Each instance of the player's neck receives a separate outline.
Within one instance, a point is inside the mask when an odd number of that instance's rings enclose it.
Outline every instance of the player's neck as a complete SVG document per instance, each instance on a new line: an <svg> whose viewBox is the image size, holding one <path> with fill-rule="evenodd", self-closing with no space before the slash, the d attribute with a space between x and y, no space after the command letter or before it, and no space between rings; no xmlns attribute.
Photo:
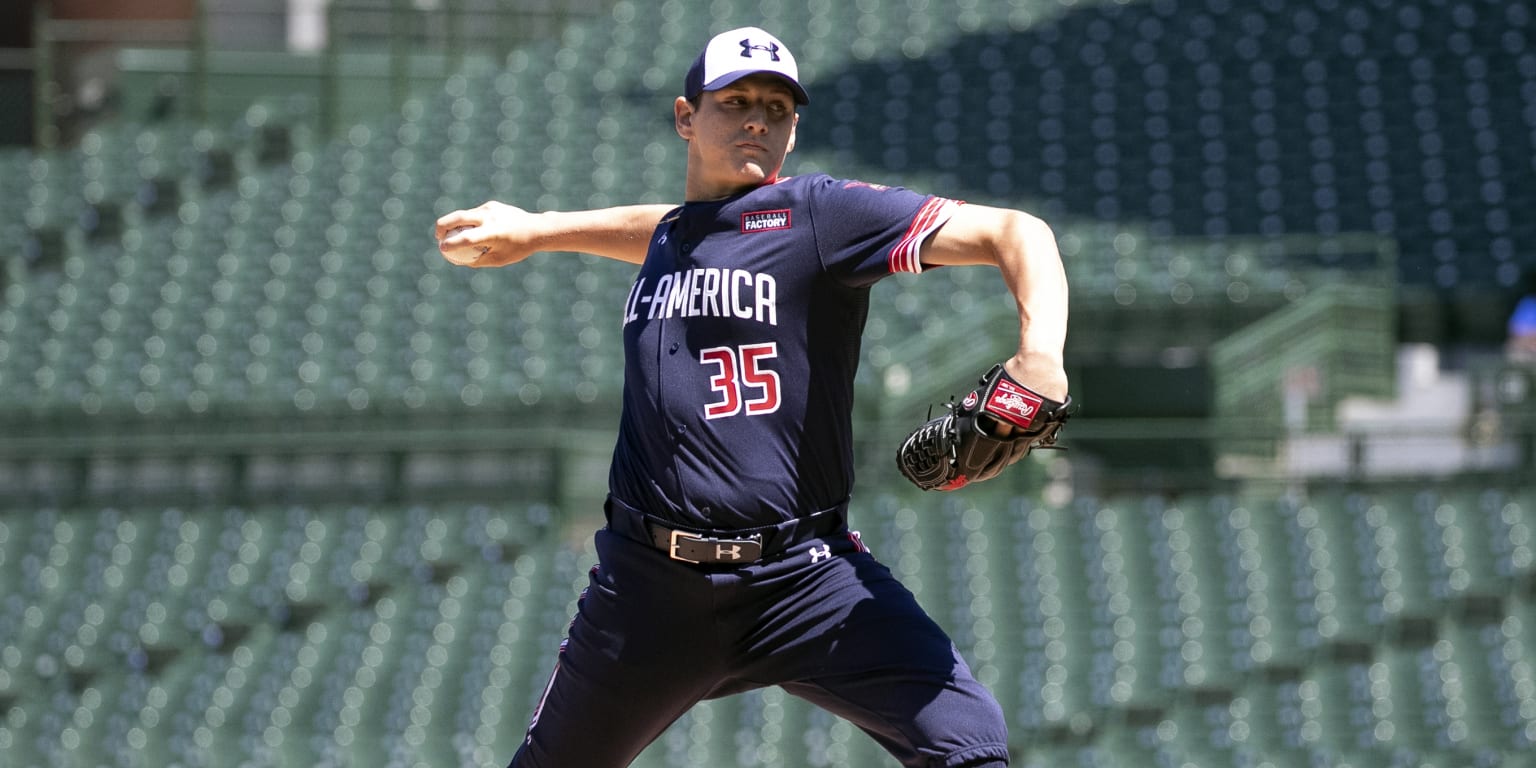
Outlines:
<svg viewBox="0 0 1536 768"><path fill-rule="evenodd" d="M685 203L707 203L724 201L748 192L758 187L760 183L755 183L731 187L713 187L697 188L690 185L685 191Z"/></svg>
<svg viewBox="0 0 1536 768"><path fill-rule="evenodd" d="M777 183L782 180L776 171L763 178L731 182L714 182L690 177L685 184L685 202L691 203L723 201L744 194L760 187Z"/></svg>

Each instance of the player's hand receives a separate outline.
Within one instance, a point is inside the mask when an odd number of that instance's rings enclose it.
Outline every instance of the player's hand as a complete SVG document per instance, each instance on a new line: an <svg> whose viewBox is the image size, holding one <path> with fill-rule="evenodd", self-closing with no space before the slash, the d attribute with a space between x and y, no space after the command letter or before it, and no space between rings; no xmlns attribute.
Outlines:
<svg viewBox="0 0 1536 768"><path fill-rule="evenodd" d="M1005 361L1004 366L1009 375L1022 382L1026 382L1029 387L1048 398L1062 400L1068 392L1068 378L1060 353L1019 351Z"/></svg>
<svg viewBox="0 0 1536 768"><path fill-rule="evenodd" d="M435 236L439 243L439 250L445 259L456 265L474 267L499 267L519 262L538 250L534 235L539 216L514 206L495 201L489 201L475 208L455 211L440 217L435 224Z"/></svg>
<svg viewBox="0 0 1536 768"><path fill-rule="evenodd" d="M950 402L944 415L930 419L913 431L898 448L896 459L900 472L922 490L953 491L970 483L991 479L1036 448L1056 448L1057 434L1072 411L1072 399L1063 392L1060 402L1014 379L1004 364L997 364L982 377L975 388L961 402Z"/></svg>

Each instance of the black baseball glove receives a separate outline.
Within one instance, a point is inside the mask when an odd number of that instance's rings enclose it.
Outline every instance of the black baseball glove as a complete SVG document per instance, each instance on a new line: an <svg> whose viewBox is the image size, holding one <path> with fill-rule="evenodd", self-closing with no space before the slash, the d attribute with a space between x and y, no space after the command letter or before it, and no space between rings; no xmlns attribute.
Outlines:
<svg viewBox="0 0 1536 768"><path fill-rule="evenodd" d="M903 475L923 490L954 490L973 482L991 479L1035 448L1055 448L1058 432L1070 414L1071 398L1058 402L1045 398L1016 381L998 363L979 380L979 386L958 403L947 403L948 413L931 419L911 433L902 443L897 452L897 464ZM1007 424L1014 430L1006 436L996 436L999 426Z"/></svg>

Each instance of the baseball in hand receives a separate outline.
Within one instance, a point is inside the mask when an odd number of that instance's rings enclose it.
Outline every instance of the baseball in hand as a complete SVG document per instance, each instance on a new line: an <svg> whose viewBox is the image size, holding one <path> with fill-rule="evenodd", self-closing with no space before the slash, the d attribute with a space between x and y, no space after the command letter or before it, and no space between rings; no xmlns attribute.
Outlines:
<svg viewBox="0 0 1536 768"><path fill-rule="evenodd" d="M474 227L467 225L452 228L447 232L439 243L440 250L446 251L443 245L443 242L463 232L474 229ZM481 245L479 246L464 246L455 250L460 250L474 252L480 254L485 254L490 250L490 246Z"/></svg>

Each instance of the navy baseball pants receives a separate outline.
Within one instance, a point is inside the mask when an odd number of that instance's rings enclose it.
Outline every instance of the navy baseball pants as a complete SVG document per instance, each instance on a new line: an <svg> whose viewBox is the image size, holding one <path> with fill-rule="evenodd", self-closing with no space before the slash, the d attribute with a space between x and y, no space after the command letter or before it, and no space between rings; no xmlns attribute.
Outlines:
<svg viewBox="0 0 1536 768"><path fill-rule="evenodd" d="M907 768L991 768L1008 764L1006 725L999 704L971 674L944 631L922 610L911 593L848 532L841 510L824 536L777 532L783 549L745 566L699 566L676 561L650 543L644 515L610 500L608 526L595 534L599 564L593 568L548 687L510 768L623 768L696 702L774 685L844 718L864 730Z"/></svg>

